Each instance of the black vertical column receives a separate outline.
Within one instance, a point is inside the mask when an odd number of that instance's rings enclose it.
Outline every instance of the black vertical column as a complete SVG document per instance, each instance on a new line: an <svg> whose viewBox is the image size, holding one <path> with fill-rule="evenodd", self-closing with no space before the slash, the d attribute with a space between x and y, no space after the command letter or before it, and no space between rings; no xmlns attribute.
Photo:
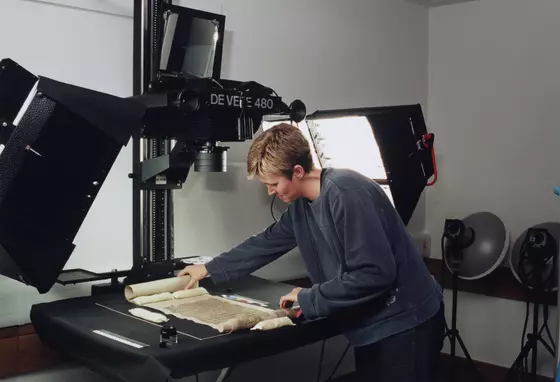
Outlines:
<svg viewBox="0 0 560 382"><path fill-rule="evenodd" d="M147 0L134 0L133 43L133 95L141 95L144 91L144 55L146 43L144 39L145 35L144 31L146 18ZM142 266L143 260L142 229L142 218L141 191L138 178L132 177L133 186L132 191L133 212L132 216L133 251L133 268L137 269ZM141 141L140 134L137 134L132 137L132 149L133 153L132 166L132 173L135 174L137 164L142 160L140 152Z"/></svg>
<svg viewBox="0 0 560 382"><path fill-rule="evenodd" d="M164 177L158 177L154 183L149 185L142 185L138 178L133 178L133 267L138 270L144 268L153 263L159 263L173 259L173 214L172 191L160 188L166 182ZM172 2L163 0L134 0L133 91L135 95L150 92L151 88L150 84L157 81L159 66L159 52L158 47L161 43L162 21L162 4ZM136 166L140 162L168 154L171 149L169 139L149 139L138 136L133 137L133 173L137 172ZM149 277L152 272L147 268L142 273Z"/></svg>

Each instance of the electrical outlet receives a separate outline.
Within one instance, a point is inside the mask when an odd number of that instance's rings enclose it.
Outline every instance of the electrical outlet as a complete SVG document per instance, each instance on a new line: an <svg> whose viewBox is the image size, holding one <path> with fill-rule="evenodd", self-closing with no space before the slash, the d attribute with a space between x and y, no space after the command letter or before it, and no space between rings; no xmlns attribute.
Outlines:
<svg viewBox="0 0 560 382"><path fill-rule="evenodd" d="M431 237L428 233L424 232L422 233L413 233L412 236L417 248L420 252L423 257L428 258L431 256Z"/></svg>

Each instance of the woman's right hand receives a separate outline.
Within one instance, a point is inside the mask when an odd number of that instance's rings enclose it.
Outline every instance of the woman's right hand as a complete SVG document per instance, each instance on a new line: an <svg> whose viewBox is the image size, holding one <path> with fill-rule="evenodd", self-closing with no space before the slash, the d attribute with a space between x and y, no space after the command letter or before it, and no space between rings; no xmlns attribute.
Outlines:
<svg viewBox="0 0 560 382"><path fill-rule="evenodd" d="M202 265L190 265L185 267L177 276L182 277L188 275L191 277L185 289L190 289L199 281L205 278L208 274L208 272L205 265L201 264Z"/></svg>

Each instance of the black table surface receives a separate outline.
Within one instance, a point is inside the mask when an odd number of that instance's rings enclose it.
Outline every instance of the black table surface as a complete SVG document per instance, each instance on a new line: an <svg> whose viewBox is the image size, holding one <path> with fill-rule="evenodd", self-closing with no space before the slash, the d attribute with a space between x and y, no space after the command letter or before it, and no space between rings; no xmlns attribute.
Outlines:
<svg viewBox="0 0 560 382"><path fill-rule="evenodd" d="M299 322L294 326L284 327L269 331L255 331L245 330L228 334L221 334L210 327L170 316L168 324L175 325L180 333L178 343L166 348L159 348L161 325L134 318L127 310L135 306L127 302L123 293L94 296L67 299L34 305L31 310L31 320L40 339L46 344L65 356L85 366L112 381L167 381L169 377L180 378L210 370L216 370L244 362L276 354L331 337L340 333L336 325L326 319ZM208 278L200 283L212 294L235 294L268 302L271 309L279 308L279 298L293 290L292 286L251 276L229 284L215 286ZM138 348L95 334L94 330L104 330L148 346Z"/></svg>

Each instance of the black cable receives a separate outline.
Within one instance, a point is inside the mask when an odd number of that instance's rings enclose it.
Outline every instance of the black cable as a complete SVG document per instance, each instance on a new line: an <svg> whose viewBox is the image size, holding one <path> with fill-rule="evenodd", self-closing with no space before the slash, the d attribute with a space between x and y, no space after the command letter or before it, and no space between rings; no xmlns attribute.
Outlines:
<svg viewBox="0 0 560 382"><path fill-rule="evenodd" d="M441 280L440 285L441 283L442 293L443 293L445 289L445 270L446 266L445 257L445 232L444 232L441 237L441 254L442 258L441 263L441 271L440 269L441 275ZM451 341L453 335L449 329L449 327L446 319L444 320L445 328L445 337L449 336Z"/></svg>
<svg viewBox="0 0 560 382"><path fill-rule="evenodd" d="M341 356L334 369L327 380L327 382L332 380L333 377L337 371L342 361L346 355L350 347L350 343L349 343Z"/></svg>
<svg viewBox="0 0 560 382"><path fill-rule="evenodd" d="M197 372L196 377L196 382L199 382L199 376Z"/></svg>
<svg viewBox="0 0 560 382"><path fill-rule="evenodd" d="M276 194L274 194L272 199L271 201L270 208L270 212L272 217L275 222L279 222L278 221L275 216L274 213L273 209L275 200L276 198Z"/></svg>
<svg viewBox="0 0 560 382"><path fill-rule="evenodd" d="M526 303L526 312L524 324L523 329L523 333L521 339L521 350L522 350L524 346L526 333L528 324L530 308L530 304L528 300Z"/></svg>
<svg viewBox="0 0 560 382"><path fill-rule="evenodd" d="M524 323L523 332L521 339L521 351L523 351L523 348L525 344L525 338L527 333L527 329L530 311L530 303L528 300L526 303L526 314ZM525 357L522 364L520 366L521 370L524 374L528 372L528 357Z"/></svg>
<svg viewBox="0 0 560 382"><path fill-rule="evenodd" d="M441 285L443 291L444 289L445 269L446 265L445 264L445 249L444 251L445 243L445 235L442 235L441 240L441 254L442 258L441 271Z"/></svg>
<svg viewBox="0 0 560 382"><path fill-rule="evenodd" d="M318 371L317 378L317 382L320 382L321 378L322 368L324 354L325 344L326 340L323 340L322 343L321 351L320 356Z"/></svg>
<svg viewBox="0 0 560 382"><path fill-rule="evenodd" d="M549 327L547 322L547 324L545 324L546 331L548 335L550 342L550 346L554 351L556 354L556 345L552 335Z"/></svg>
<svg viewBox="0 0 560 382"><path fill-rule="evenodd" d="M546 303L543 307L544 322L544 326L545 328L550 341L550 346L555 352L556 354L556 345L550 330L550 328L548 324L549 311L549 307Z"/></svg>

